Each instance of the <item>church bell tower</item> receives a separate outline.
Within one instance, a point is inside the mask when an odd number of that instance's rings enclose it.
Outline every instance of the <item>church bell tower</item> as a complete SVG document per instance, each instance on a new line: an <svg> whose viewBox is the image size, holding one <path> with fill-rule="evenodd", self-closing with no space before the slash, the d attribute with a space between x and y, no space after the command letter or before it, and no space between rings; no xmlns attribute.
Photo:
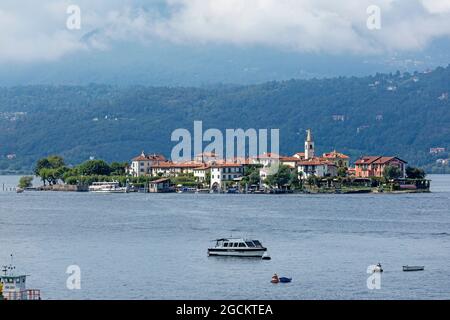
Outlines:
<svg viewBox="0 0 450 320"><path fill-rule="evenodd" d="M315 154L314 153L314 143L311 131L311 129L309 129L305 132L307 132L307 135L305 143L305 159L308 160L314 158Z"/></svg>

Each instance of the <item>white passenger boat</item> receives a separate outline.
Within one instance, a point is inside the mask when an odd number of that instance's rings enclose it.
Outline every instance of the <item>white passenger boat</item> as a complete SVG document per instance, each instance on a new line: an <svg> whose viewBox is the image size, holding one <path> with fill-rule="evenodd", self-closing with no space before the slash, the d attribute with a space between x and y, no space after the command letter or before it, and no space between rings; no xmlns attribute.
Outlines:
<svg viewBox="0 0 450 320"><path fill-rule="evenodd" d="M213 247L208 248L208 256L223 256L246 257L257 257L262 258L267 251L267 248L263 247L262 243L257 240L252 240L240 238L224 238L215 240L217 244Z"/></svg>
<svg viewBox="0 0 450 320"><path fill-rule="evenodd" d="M128 187L120 187L120 186L119 182L114 181L116 182L95 182L89 187L89 191L91 192L100 193L126 193L129 191Z"/></svg>

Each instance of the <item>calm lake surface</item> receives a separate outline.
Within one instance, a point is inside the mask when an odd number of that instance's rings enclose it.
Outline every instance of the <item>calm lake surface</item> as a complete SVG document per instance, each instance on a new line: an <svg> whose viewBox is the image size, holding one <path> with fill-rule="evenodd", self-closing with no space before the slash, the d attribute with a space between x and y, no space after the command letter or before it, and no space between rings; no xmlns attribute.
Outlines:
<svg viewBox="0 0 450 320"><path fill-rule="evenodd" d="M431 175L433 192L429 194L390 195L386 194L336 195L249 195L139 194L107 195L84 193L27 192L21 194L1 189L16 186L19 177L0 176L0 264L8 264L12 252L18 271L29 275L28 288L40 288L44 299L434 299L450 299L450 175ZM207 257L206 251L212 239L232 235L260 239L268 248L273 260ZM385 272L381 275L381 290L369 290L366 284L367 266L381 262ZM67 267L75 264L81 268L81 290L66 289ZM273 285L269 280L274 272L294 278L292 283ZM425 265L424 272L402 272L402 265Z"/></svg>

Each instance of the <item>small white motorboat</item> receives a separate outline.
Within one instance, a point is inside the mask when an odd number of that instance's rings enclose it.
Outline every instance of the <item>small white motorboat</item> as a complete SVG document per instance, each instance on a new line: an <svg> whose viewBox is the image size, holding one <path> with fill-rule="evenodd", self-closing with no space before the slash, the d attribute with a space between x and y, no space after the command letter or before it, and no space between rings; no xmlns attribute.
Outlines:
<svg viewBox="0 0 450 320"><path fill-rule="evenodd" d="M223 238L215 240L217 244L213 247L208 248L208 256L222 256L245 257L254 257L263 258L264 254L267 252L267 248L263 247L262 243L257 240L252 240L240 238Z"/></svg>
<svg viewBox="0 0 450 320"><path fill-rule="evenodd" d="M379 272L379 273L383 272L383 270L381 264L382 263L376 263L378 264L374 266L372 272L374 273Z"/></svg>
<svg viewBox="0 0 450 320"><path fill-rule="evenodd" d="M424 266L411 266L405 265L407 266L403 266L403 271L422 271L424 270Z"/></svg>

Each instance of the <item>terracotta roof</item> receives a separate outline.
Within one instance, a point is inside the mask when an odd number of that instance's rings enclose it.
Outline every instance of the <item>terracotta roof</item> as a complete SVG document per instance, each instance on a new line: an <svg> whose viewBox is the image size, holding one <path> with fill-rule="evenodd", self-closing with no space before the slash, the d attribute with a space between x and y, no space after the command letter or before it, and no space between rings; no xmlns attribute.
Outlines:
<svg viewBox="0 0 450 320"><path fill-rule="evenodd" d="M299 158L295 157L280 157L280 161L286 161L284 162L292 161L290 162L295 161L295 162L299 161Z"/></svg>
<svg viewBox="0 0 450 320"><path fill-rule="evenodd" d="M300 157L305 157L305 153L303 152L298 152L294 154L293 157L297 156Z"/></svg>
<svg viewBox="0 0 450 320"><path fill-rule="evenodd" d="M201 167L204 165L200 163L192 163L194 162L186 163L180 163L166 162L162 162L151 167L156 168L194 168Z"/></svg>
<svg viewBox="0 0 450 320"><path fill-rule="evenodd" d="M244 166L242 164L234 163L222 163L220 164L211 164L211 167L214 168L231 167L240 167Z"/></svg>
<svg viewBox="0 0 450 320"><path fill-rule="evenodd" d="M389 162L393 160L397 160L404 163L408 163L407 162L397 157L390 156L388 157L381 157L375 161L374 162L374 163L379 164L384 164Z"/></svg>
<svg viewBox="0 0 450 320"><path fill-rule="evenodd" d="M346 155L335 151L332 152L323 154L323 157L326 158L334 158L347 159L350 157Z"/></svg>
<svg viewBox="0 0 450 320"><path fill-rule="evenodd" d="M281 155L274 153L272 153L268 152L270 153L265 153L257 156L253 158L256 159L262 159L279 158L283 156L279 156Z"/></svg>
<svg viewBox="0 0 450 320"><path fill-rule="evenodd" d="M394 159L396 159L404 163L408 163L407 162L397 157L391 156L363 156L356 161L355 164L359 165L364 164L374 164L372 163L379 164L384 164L389 162Z"/></svg>
<svg viewBox="0 0 450 320"><path fill-rule="evenodd" d="M378 159L382 157L380 156L362 156L364 157L360 157L355 163L356 164L370 164L377 160Z"/></svg>
<svg viewBox="0 0 450 320"><path fill-rule="evenodd" d="M315 159L307 160L303 160L296 163L300 166L311 165L322 165L335 166L335 164L334 163L330 161L326 161L322 160L319 158L313 158Z"/></svg>
<svg viewBox="0 0 450 320"><path fill-rule="evenodd" d="M203 153L197 154L196 157L217 157L218 155L217 156L215 152L205 152Z"/></svg>
<svg viewBox="0 0 450 320"><path fill-rule="evenodd" d="M150 154L144 155L146 154L142 154L132 159L132 161L167 161L167 160L163 155L157 154Z"/></svg>
<svg viewBox="0 0 450 320"><path fill-rule="evenodd" d="M203 165L202 165L198 167L197 167L193 169L200 170L205 170L211 168L211 165L205 164Z"/></svg>

